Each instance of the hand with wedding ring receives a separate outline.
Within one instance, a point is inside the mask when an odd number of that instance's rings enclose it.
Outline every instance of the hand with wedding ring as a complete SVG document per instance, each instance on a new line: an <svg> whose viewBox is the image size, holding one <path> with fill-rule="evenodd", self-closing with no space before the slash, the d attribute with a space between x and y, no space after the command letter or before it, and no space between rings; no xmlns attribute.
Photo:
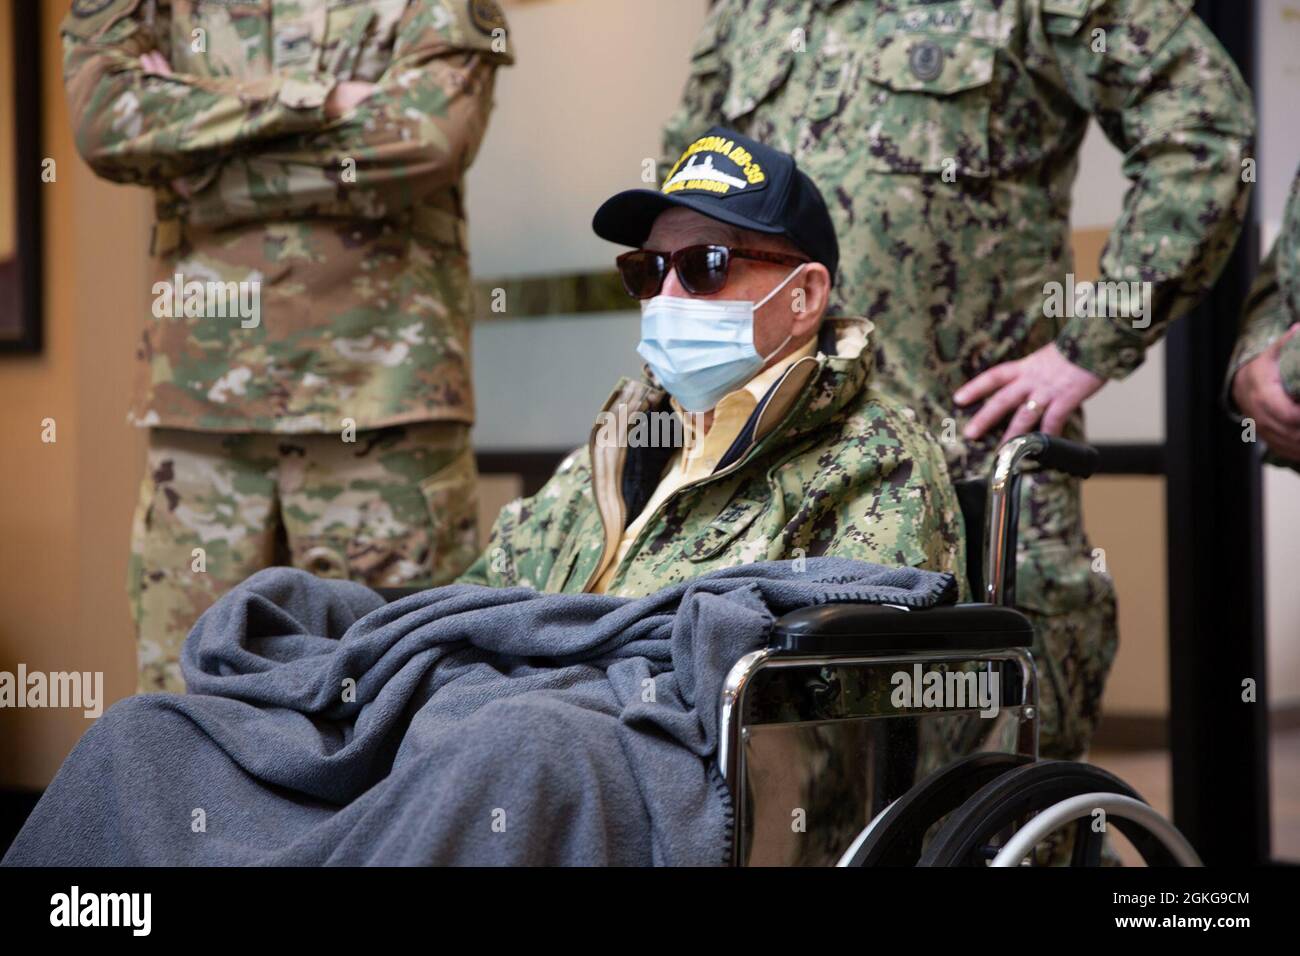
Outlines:
<svg viewBox="0 0 1300 956"><path fill-rule="evenodd" d="M988 369L957 390L953 398L960 407L987 399L963 430L964 438L977 440L1010 414L1010 419L1000 443L1033 430L1059 435L1070 415L1105 384L1105 379L1074 364L1064 357L1054 344L1049 344L1022 359L1005 362Z"/></svg>

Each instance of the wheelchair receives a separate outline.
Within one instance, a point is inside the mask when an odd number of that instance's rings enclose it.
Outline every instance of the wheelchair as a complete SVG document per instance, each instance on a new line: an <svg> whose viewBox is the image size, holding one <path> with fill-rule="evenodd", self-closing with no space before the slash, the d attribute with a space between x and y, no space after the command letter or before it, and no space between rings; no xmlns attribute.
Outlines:
<svg viewBox="0 0 1300 956"><path fill-rule="evenodd" d="M988 478L958 482L957 491L968 533L967 577L980 602L917 610L888 605L836 604L796 610L777 620L769 646L741 658L728 674L721 705L719 762L736 807L732 862L738 865L938 866L1101 865L1104 836L1113 824L1149 866L1200 866L1200 859L1184 837L1124 782L1091 764L1038 759L1038 681L1031 653L1032 626L1014 605L1020 479L1028 464L1086 479L1096 470L1098 454L1093 447L1033 432L1000 447ZM896 693L904 676L930 674L960 692L930 702ZM990 693L977 703L959 691L982 678ZM982 546L971 531L984 529Z"/></svg>
<svg viewBox="0 0 1300 956"><path fill-rule="evenodd" d="M778 619L768 645L737 660L726 678L720 707L718 763L736 807L731 862L738 866L1013 866L1067 862L1073 866L1101 865L1104 836L1112 824L1151 866L1201 866L1198 856L1183 836L1125 783L1102 769L1082 763L1038 759L1038 680L1031 653L1033 626L1014 605L1020 479L1028 463L1084 479L1094 473L1099 454L1089 446L1033 432L1000 447L988 478L956 483L968 536L967 578L981 602L916 610L894 605L840 603L800 609ZM931 676L958 693L938 701L898 699L899 675ZM419 589L378 588L385 600L395 600ZM982 680L986 694L961 693ZM982 545L969 531L983 528Z"/></svg>

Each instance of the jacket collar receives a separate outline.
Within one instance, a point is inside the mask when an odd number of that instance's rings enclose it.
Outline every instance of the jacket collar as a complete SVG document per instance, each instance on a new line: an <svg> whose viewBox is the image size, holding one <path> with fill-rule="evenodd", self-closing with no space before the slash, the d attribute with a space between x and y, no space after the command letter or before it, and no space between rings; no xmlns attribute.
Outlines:
<svg viewBox="0 0 1300 956"><path fill-rule="evenodd" d="M768 391L713 474L730 471L778 443L793 441L819 428L852 402L867 386L874 363L869 337L873 325L865 319L826 319L822 325L823 344L816 356L807 356L794 363ZM654 445L629 447L629 432L646 412L671 412L667 394L649 375L643 382L622 378L601 410L589 441L592 493L602 524L604 539L601 556L583 589L589 589L615 554L628 522L646 506L675 448Z"/></svg>
<svg viewBox="0 0 1300 956"><path fill-rule="evenodd" d="M737 462L761 444L790 441L820 428L860 394L867 385L874 369L874 356L870 341L873 323L863 318L828 318L822 322L819 353L796 361L767 392L718 466L719 471ZM647 448L627 448L630 427L636 420L633 413L670 412L669 396L647 369L641 382L622 378L606 401L591 435L594 468L599 434L602 446L616 443L628 455L601 455L605 465L622 464L632 459L654 458L659 469L635 467L637 481L656 481L672 450L654 449L658 454L646 456Z"/></svg>

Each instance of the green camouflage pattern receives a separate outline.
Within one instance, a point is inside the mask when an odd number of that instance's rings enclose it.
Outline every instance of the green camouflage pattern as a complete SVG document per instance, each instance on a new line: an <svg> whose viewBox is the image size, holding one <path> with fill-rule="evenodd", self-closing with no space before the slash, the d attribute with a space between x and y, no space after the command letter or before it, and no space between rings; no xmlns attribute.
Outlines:
<svg viewBox="0 0 1300 956"><path fill-rule="evenodd" d="M1300 320L1300 170L1293 181L1284 210L1280 232L1260 267L1245 302L1238 337L1224 382L1224 401L1235 411L1231 396L1232 380L1241 368L1258 357ZM1284 344L1278 356L1279 370L1283 387L1291 397L1300 403L1300 335L1295 335ZM1300 463L1288 461L1270 452L1265 459L1268 463L1300 470Z"/></svg>
<svg viewBox="0 0 1300 956"><path fill-rule="evenodd" d="M766 560L795 560L831 554L894 566L905 565L960 573L965 563L960 510L939 447L904 410L870 386L871 348L862 346L843 355L801 358L775 387L774 396L788 395L792 402L783 416L755 439L736 462L670 496L644 526L610 580L606 593L638 597L711 571ZM522 585L549 592L590 591L631 518L622 496L622 467L630 430L606 429L607 419L598 418L588 446L573 452L536 496L510 503L497 518L486 550L460 580L498 587ZM618 423L636 423L635 414L659 407L667 396L653 384L623 379L604 407ZM769 407L782 407L776 396Z"/></svg>
<svg viewBox="0 0 1300 956"><path fill-rule="evenodd" d="M724 125L792 153L825 195L840 240L841 262L831 305L838 313L867 316L876 326L877 386L915 412L919 423L940 440L954 478L986 475L1002 430L971 443L960 433L979 406L957 408L951 395L980 372L1055 342L1067 359L1107 379L1123 378L1142 363L1145 351L1214 284L1240 233L1250 186L1243 165L1254 150L1252 99L1233 62L1184 0L963 0L941 3L873 0L719 0L695 46L682 103L665 128L662 170L711 125ZM1078 481L1035 475L1026 480L1020 533L1019 604L1038 624L1039 653L1050 652L1054 687L1043 699L1046 754L1074 755L1088 738L1116 641L1112 581L1097 568L1082 526ZM1100 259L1100 282L1151 282L1151 313L1146 319L1047 315L1045 285L1073 273L1069 214L1080 146L1091 118L1125 157L1124 173L1133 184ZM1076 413L1065 426L1066 437L1083 438L1083 413Z"/></svg>
<svg viewBox="0 0 1300 956"><path fill-rule="evenodd" d="M65 81L78 150L98 176L154 189L155 308L145 322L131 417L135 424L228 432L335 432L348 421L362 429L415 421L473 421L469 350L472 301L462 179L487 129L496 67L513 62L503 23L491 0L369 0L111 0L73 8L63 23ZM176 276L229 289L258 290L261 312L256 322L210 301L179 312L157 302ZM327 121L323 103L338 81L373 81L379 89L345 117ZM138 57L154 49L168 57L173 76L145 73Z"/></svg>
<svg viewBox="0 0 1300 956"><path fill-rule="evenodd" d="M427 587L450 582L477 555L477 478L467 425L451 422L431 422L356 433L354 442L323 435L216 434L172 429L151 429L146 471L133 524L129 593L138 633L139 691L184 691L178 660L183 641L200 614L250 574L273 565L291 565L324 577L349 579L377 587Z"/></svg>
<svg viewBox="0 0 1300 956"><path fill-rule="evenodd" d="M1300 401L1300 337L1293 337L1284 344L1279 354L1279 370L1284 389L1295 401Z"/></svg>
<svg viewBox="0 0 1300 956"><path fill-rule="evenodd" d="M1259 356L1300 319L1300 170L1293 181L1283 214L1280 232L1268 254L1260 265L1258 274L1245 302L1238 338L1227 375L1227 387L1240 368ZM1293 338L1284 346L1279 360L1284 388L1300 402L1300 338Z"/></svg>
<svg viewBox="0 0 1300 956"><path fill-rule="evenodd" d="M947 453L959 472L983 471L999 435L971 447L958 434L973 412L956 409L949 396L961 385L993 364L1021 357L1054 340L1070 360L1104 377L1121 378L1141 363L1145 349L1210 288L1237 240L1249 191L1241 172L1254 136L1250 94L1228 56L1185 3L1174 0L1021 0L1014 2L909 3L904 0L721 0L698 40L682 104L665 129L663 170L711 124L725 125L792 153L826 196L842 245L835 312L865 316L877 325L879 385L903 398L938 435L948 418L959 425ZM1045 317L1043 285L1072 273L1069 214L1079 146L1091 116L1128 158L1125 172L1135 183L1101 260L1101 280L1153 282L1151 327L1136 330L1129 319ZM1093 53L1092 35L1104 29L1108 52Z"/></svg>

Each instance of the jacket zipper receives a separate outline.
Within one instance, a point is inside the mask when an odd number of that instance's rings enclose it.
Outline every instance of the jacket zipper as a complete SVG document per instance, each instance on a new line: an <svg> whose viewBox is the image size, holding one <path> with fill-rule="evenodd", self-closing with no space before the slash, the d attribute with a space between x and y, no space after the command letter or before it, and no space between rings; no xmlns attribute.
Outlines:
<svg viewBox="0 0 1300 956"><path fill-rule="evenodd" d="M722 470L683 485L660 505L647 521L629 551L634 553L637 544L671 501L688 490L725 477L746 465L755 449L784 426L795 413L799 404L797 400L778 424L762 439L752 442L733 464ZM627 449L620 443L617 461L617 498L621 529L626 520L626 504L622 495L622 472ZM604 571L609 555L609 531L606 526L604 543L599 561L584 585L584 593L588 592ZM775 395L800 363L796 362L785 373L772 393ZM604 524L604 512L597 497L598 511ZM595 436L591 440L591 453L594 457ZM762 410L757 410L756 414L761 418Z"/></svg>

